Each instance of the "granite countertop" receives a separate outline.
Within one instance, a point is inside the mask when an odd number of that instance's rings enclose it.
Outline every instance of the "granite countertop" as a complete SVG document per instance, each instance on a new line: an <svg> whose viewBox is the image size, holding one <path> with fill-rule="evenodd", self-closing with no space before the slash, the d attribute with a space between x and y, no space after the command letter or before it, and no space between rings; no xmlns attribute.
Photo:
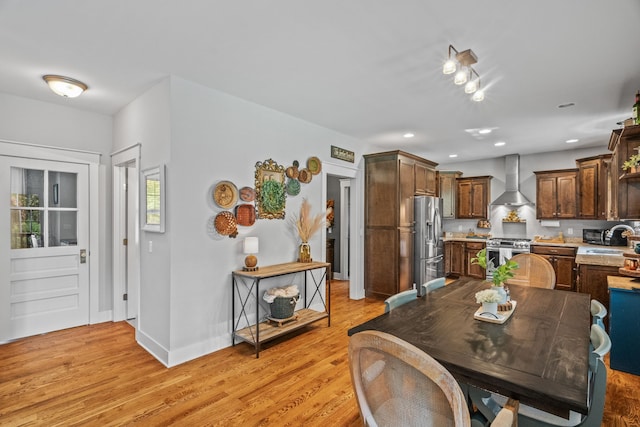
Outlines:
<svg viewBox="0 0 640 427"><path fill-rule="evenodd" d="M615 254L576 254L576 263L584 265L595 265L620 267L624 266L624 256ZM565 238L565 242L530 241L532 246L552 246L578 248L583 247L589 247L607 249L617 249L623 251L632 251L626 246L607 246L584 243L581 238ZM442 241L482 242L486 242L487 237L483 236L471 237L466 237L468 233L451 233L450 237L445 237Z"/></svg>

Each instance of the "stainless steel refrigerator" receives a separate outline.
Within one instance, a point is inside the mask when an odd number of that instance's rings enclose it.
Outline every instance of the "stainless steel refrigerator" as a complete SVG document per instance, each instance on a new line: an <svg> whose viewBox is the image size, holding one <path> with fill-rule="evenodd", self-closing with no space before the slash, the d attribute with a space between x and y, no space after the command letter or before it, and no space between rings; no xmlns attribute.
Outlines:
<svg viewBox="0 0 640 427"><path fill-rule="evenodd" d="M426 282L433 279L444 276L444 249L441 212L442 212L442 198L427 196L416 196L414 206L415 233L414 236L414 279L419 295L422 295L423 291L421 285Z"/></svg>

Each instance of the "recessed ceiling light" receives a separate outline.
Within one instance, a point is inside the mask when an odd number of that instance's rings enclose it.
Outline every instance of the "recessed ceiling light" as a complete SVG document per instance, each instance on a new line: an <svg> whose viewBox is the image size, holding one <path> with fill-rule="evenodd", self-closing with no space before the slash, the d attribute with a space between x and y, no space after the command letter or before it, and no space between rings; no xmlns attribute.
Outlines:
<svg viewBox="0 0 640 427"><path fill-rule="evenodd" d="M478 133L484 135L484 134L488 134L492 132L492 129L486 128L478 130Z"/></svg>
<svg viewBox="0 0 640 427"><path fill-rule="evenodd" d="M558 105L558 108L566 108L575 106L575 103L571 102L567 103Z"/></svg>
<svg viewBox="0 0 640 427"><path fill-rule="evenodd" d="M506 143L502 141L498 142L497 141L494 145L497 147L504 146Z"/></svg>
<svg viewBox="0 0 640 427"><path fill-rule="evenodd" d="M455 158L459 155L455 154L450 154L449 157L451 158Z"/></svg>
<svg viewBox="0 0 640 427"><path fill-rule="evenodd" d="M412 133L406 133L402 136L405 138L413 138L415 135Z"/></svg>
<svg viewBox="0 0 640 427"><path fill-rule="evenodd" d="M580 141L577 139L568 139L570 140L566 140L566 143L570 144L573 143Z"/></svg>

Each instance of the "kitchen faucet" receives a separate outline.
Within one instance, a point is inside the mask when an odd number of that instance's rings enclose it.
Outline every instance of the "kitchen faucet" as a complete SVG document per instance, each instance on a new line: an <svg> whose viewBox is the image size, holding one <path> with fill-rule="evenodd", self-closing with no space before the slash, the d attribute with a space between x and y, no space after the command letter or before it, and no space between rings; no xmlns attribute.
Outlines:
<svg viewBox="0 0 640 427"><path fill-rule="evenodd" d="M620 228L624 228L630 231L630 235L632 236L635 234L635 230L631 226L624 224L618 224L608 230L607 237L612 237L613 233L613 231Z"/></svg>

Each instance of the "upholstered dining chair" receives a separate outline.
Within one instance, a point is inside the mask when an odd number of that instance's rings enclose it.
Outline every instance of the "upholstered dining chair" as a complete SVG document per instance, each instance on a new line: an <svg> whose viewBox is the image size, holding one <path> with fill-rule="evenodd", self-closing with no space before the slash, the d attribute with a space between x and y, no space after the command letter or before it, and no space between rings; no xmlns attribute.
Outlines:
<svg viewBox="0 0 640 427"><path fill-rule="evenodd" d="M365 426L401 426L405 427L446 426L466 427L478 425L471 418L462 392L458 384L450 372L428 354L402 339L380 331L363 331L350 336L349 347L349 359L351 378L362 418ZM497 426L511 426L516 419L518 401L512 400L509 407L499 412L492 425Z"/></svg>
<svg viewBox="0 0 640 427"><path fill-rule="evenodd" d="M569 419L565 419L538 409L523 404L519 405L518 420L518 427L525 427L533 426L540 427L563 426L600 427L604 411L607 372L603 359L611 347L611 341L605 330L595 323L591 327L590 341L592 349L589 365L592 387L589 394L591 400L588 415L584 416L576 412L570 411ZM484 391L474 387L469 387L469 394L472 402L487 419L491 420L507 401L506 397L497 394Z"/></svg>
<svg viewBox="0 0 640 427"><path fill-rule="evenodd" d="M593 323L598 325L605 329L603 320L606 316L608 312L605 306L596 299L592 299L590 309L593 321Z"/></svg>
<svg viewBox="0 0 640 427"><path fill-rule="evenodd" d="M423 294L426 295L435 290L445 286L445 278L443 277L439 277L441 278L436 278L426 282L426 283L422 284Z"/></svg>
<svg viewBox="0 0 640 427"><path fill-rule="evenodd" d="M520 403L518 415L518 427L547 427L566 426L597 427L601 426L604 410L606 389L607 371L603 359L597 358L592 373L593 377L591 385L589 413L585 416L571 410L569 420ZM496 411L500 411L506 398L502 396L493 394L470 386L470 395L474 404L485 417L490 420L494 419Z"/></svg>
<svg viewBox="0 0 640 427"><path fill-rule="evenodd" d="M539 255L530 253L521 253L512 257L511 260L517 262L519 267L514 270L515 276L507 280L506 284L510 285L514 284L528 286L551 289L555 288L556 278L555 272L552 265L543 257Z"/></svg>
<svg viewBox="0 0 640 427"><path fill-rule="evenodd" d="M417 290L411 289L412 290L407 290L396 294L389 297L385 300L385 313L387 313L396 307L404 304L417 298Z"/></svg>

